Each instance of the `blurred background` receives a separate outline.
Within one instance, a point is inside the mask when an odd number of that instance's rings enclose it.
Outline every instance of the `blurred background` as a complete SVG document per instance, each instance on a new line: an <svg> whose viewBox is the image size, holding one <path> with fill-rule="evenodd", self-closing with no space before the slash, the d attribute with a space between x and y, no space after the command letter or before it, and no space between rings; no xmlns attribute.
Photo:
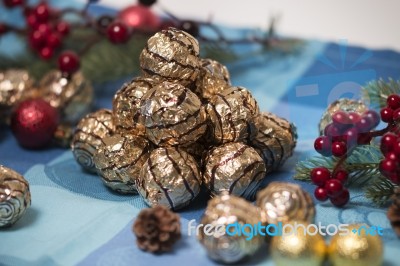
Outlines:
<svg viewBox="0 0 400 266"><path fill-rule="evenodd" d="M358 45L378 49L394 49L400 52L400 31L398 27L400 23L400 17L398 13L400 9L400 1L396 0L375 1L371 0L354 0L350 1L342 0L327 0L323 1L311 0L294 1L290 0L251 0L247 1L217 0L185 1L179 0L159 0L155 10L160 11L160 6L171 11L181 18L189 18L203 20L212 19L213 22L235 26L256 27L263 29L267 28L272 17L277 17L277 29L279 34L287 35L296 37L313 38L324 40L337 41L341 39L346 39L350 45ZM137 2L132 0L101 0L97 3L105 6L121 8ZM87 0L78 0L84 2Z"/></svg>

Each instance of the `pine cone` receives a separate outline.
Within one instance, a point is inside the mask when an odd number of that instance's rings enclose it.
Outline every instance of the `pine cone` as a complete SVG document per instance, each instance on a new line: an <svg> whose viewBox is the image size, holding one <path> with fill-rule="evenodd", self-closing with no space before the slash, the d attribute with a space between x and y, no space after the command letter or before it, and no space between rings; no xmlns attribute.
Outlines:
<svg viewBox="0 0 400 266"><path fill-rule="evenodd" d="M393 200L393 202L391 206L389 208L387 214L387 216L390 221L394 231L400 238L400 188L397 188L395 191L394 195L392 196Z"/></svg>
<svg viewBox="0 0 400 266"><path fill-rule="evenodd" d="M133 231L137 238L137 244L140 249L152 252L162 252L171 250L174 243L181 238L181 234L180 217L165 206L159 205L152 208L143 209L139 214L133 226Z"/></svg>

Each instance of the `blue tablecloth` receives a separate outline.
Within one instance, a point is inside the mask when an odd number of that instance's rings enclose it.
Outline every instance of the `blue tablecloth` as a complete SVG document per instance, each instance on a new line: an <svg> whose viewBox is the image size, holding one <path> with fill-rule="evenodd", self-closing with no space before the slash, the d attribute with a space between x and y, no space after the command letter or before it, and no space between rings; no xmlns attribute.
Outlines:
<svg viewBox="0 0 400 266"><path fill-rule="evenodd" d="M192 219L199 221L206 205L203 196L180 212L183 232L183 238L175 247L172 253L161 255L153 255L139 250L135 244L135 238L131 232L132 223L139 211L147 206L139 196L127 196L117 194L106 188L98 177L83 172L74 160L71 151L54 148L49 150L30 151L20 148L9 130L1 128L0 141L0 163L23 174L30 183L32 196L32 205L24 217L11 228L0 230L0 265L204 265L214 265L194 236L187 236L187 222ZM348 46L346 42L328 43L317 41L307 41L301 51L295 54L283 55L264 53L228 65L234 85L241 85L251 90L258 101L262 111L271 111L294 122L298 128L299 140L293 157L288 160L282 169L266 177L265 184L274 180L294 182L292 178L296 162L316 154L313 150L313 141L317 135L317 125L322 112L329 102L341 96L357 97L361 85L378 77L400 79L400 54L389 50L369 50L359 47ZM343 209L333 207L328 203L316 203L317 214L316 221L324 224L354 223L361 222L382 227L384 231L385 255L385 265L400 265L395 255L400 251L400 241L394 234L386 217L386 210L375 207L365 199L360 191L352 190L350 203ZM98 86L98 90L104 92L97 97L97 107L111 107L112 94L119 88L123 81ZM246 263L253 265L274 265L265 251L260 251ZM308 191L312 193L314 186L304 183L299 183ZM229 30L241 34L246 31L239 29ZM4 49L4 43L0 44L0 49Z"/></svg>

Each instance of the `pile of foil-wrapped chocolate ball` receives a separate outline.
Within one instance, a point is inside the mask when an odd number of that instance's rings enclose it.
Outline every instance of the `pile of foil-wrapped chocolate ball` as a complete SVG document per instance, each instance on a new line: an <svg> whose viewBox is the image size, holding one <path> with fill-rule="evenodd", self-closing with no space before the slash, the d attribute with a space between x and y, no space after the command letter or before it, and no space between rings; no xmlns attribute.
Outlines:
<svg viewBox="0 0 400 266"><path fill-rule="evenodd" d="M112 110L103 109L88 115L81 120L77 127L72 143L73 153L78 163L86 170L98 173L108 187L122 193L139 193L150 206L161 204L175 210L187 206L199 193L202 185L213 195L218 195L225 191L249 199L253 199L260 183L267 174L280 166L291 155L296 143L295 127L286 120L269 113L261 113L256 101L249 91L242 87L235 87L230 84L230 77L227 68L215 60L199 58L199 45L196 39L184 31L171 28L157 33L149 39L140 56L140 63L142 74L123 86L115 95Z"/></svg>

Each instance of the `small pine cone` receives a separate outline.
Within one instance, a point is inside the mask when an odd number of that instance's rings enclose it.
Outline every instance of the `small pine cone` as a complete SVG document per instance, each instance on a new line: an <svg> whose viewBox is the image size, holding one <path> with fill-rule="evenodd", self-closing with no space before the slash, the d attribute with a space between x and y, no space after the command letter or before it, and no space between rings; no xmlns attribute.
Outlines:
<svg viewBox="0 0 400 266"><path fill-rule="evenodd" d="M400 188L397 188L392 198L393 198L393 202L391 206L389 208L387 214L387 216L390 221L394 231L400 238Z"/></svg>
<svg viewBox="0 0 400 266"><path fill-rule="evenodd" d="M152 208L143 209L139 214L133 226L133 231L137 238L137 244L140 249L151 252L161 252L170 251L173 245L181 236L181 232L180 219L179 215L173 212L168 208L162 205L158 205Z"/></svg>

